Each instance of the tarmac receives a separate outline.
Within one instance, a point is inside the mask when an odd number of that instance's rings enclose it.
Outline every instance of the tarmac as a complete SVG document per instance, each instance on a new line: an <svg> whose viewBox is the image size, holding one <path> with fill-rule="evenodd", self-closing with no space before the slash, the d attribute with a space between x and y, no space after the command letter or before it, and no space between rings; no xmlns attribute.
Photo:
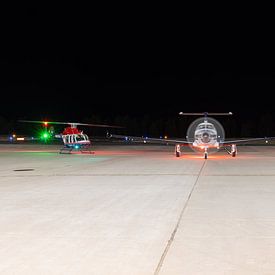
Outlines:
<svg viewBox="0 0 275 275"><path fill-rule="evenodd" d="M167 274L171 275L216 274L248 274L275 275L275 146L244 146L239 148L237 157L233 158L224 151L211 156L206 160L200 155L188 150L179 158L174 157L174 147L145 145L139 146L94 145L94 154L78 154L68 155L58 154L59 146L43 145L20 145L0 144L0 274L77 274L128 275Z"/></svg>

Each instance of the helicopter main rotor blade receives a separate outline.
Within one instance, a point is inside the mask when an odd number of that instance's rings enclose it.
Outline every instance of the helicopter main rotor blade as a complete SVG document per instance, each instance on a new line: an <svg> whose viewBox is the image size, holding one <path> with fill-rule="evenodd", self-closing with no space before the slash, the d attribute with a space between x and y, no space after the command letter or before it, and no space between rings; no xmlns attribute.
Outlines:
<svg viewBox="0 0 275 275"><path fill-rule="evenodd" d="M57 122L43 121L38 121L24 120L17 120L20 122L32 123L45 124L67 124L69 123Z"/></svg>
<svg viewBox="0 0 275 275"><path fill-rule="evenodd" d="M96 124L92 124L78 123L69 123L75 125L80 125L93 127L97 127L112 128L123 128L125 127L113 125Z"/></svg>
<svg viewBox="0 0 275 275"><path fill-rule="evenodd" d="M93 127L97 127L112 128L122 128L124 127L114 125L96 124L92 124L73 122L60 122L42 121L37 121L23 120L19 120L19 122L35 123L42 124L53 124L57 125L60 124L67 125L76 126L80 125Z"/></svg>
<svg viewBox="0 0 275 275"><path fill-rule="evenodd" d="M72 124L76 125L78 123L63 122L59 122L45 121L47 120L43 121L39 121L25 120L19 120L19 122L33 123L42 124L63 124L65 125Z"/></svg>

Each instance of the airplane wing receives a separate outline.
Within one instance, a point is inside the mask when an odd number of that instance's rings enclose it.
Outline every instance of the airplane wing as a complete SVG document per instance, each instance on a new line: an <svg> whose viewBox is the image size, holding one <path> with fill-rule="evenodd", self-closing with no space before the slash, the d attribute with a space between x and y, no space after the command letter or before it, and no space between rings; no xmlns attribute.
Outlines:
<svg viewBox="0 0 275 275"><path fill-rule="evenodd" d="M132 142L141 142L145 143L149 142L150 143L169 144L178 144L185 145L192 144L192 142L188 142L187 140L179 139L175 139L155 138L141 137L131 136L119 135L111 134L107 134L108 139L109 138L113 138L124 139L125 141Z"/></svg>
<svg viewBox="0 0 275 275"><path fill-rule="evenodd" d="M251 142L264 141L267 143L271 140L275 139L275 137L265 137L263 138L252 138L246 139L230 140L224 141L223 144L224 145L241 144L247 143Z"/></svg>
<svg viewBox="0 0 275 275"><path fill-rule="evenodd" d="M108 132L107 137L110 138L124 139L127 142L138 142L149 143L170 144L174 144L189 145L194 143L183 139L175 139L155 138L143 137L129 136L123 135L109 134ZM275 139L275 137L265 137L263 138L253 138L245 139L231 140L227 140L222 143L223 145L242 144L252 142L263 141L268 142Z"/></svg>

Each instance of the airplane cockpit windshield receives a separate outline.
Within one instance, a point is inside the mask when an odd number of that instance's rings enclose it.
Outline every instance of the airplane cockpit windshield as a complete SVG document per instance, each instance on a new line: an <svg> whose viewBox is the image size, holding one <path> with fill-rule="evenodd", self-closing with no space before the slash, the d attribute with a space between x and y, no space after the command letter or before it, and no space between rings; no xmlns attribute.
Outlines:
<svg viewBox="0 0 275 275"><path fill-rule="evenodd" d="M202 124L198 126L198 129L214 129L214 126L211 124Z"/></svg>

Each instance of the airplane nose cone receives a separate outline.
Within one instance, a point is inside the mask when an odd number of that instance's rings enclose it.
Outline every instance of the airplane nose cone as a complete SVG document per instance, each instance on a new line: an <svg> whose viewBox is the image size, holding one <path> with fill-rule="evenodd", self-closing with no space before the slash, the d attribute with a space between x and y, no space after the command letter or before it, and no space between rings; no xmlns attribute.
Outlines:
<svg viewBox="0 0 275 275"><path fill-rule="evenodd" d="M209 134L207 133L203 133L202 139L204 143L208 143L210 140Z"/></svg>

